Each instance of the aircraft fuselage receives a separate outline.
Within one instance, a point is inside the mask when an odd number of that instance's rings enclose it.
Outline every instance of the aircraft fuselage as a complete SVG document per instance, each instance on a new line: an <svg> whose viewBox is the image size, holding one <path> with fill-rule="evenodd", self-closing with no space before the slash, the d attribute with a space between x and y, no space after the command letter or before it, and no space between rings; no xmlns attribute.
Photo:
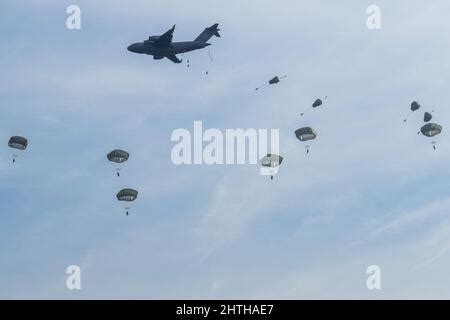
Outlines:
<svg viewBox="0 0 450 320"><path fill-rule="evenodd" d="M171 43L168 47L163 47L155 46L150 42L143 42L135 43L131 45L127 48L130 52L149 55L158 56L163 56L174 55L189 52L195 50L201 49L210 45L209 43L196 41L190 41L186 42L175 42Z"/></svg>

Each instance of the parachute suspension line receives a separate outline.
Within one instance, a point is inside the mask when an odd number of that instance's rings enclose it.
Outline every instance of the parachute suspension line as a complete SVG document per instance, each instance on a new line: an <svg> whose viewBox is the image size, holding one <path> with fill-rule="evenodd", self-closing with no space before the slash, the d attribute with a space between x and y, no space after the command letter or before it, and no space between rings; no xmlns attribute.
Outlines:
<svg viewBox="0 0 450 320"><path fill-rule="evenodd" d="M210 65L211 65L213 61L213 57L212 57L210 48L208 48L208 53L210 61ZM209 74L209 70L206 70L205 75L208 75Z"/></svg>
<svg viewBox="0 0 450 320"><path fill-rule="evenodd" d="M409 114L403 121L403 122L407 122L407 120L409 116Z"/></svg>
<svg viewBox="0 0 450 320"><path fill-rule="evenodd" d="M407 122L408 119L413 112L411 110L410 112L407 116L403 121L403 122Z"/></svg>
<svg viewBox="0 0 450 320"><path fill-rule="evenodd" d="M213 62L213 58L211 54L211 51L208 47L208 52L211 64Z"/></svg>
<svg viewBox="0 0 450 320"><path fill-rule="evenodd" d="M255 88L256 91L270 84L266 83L264 84L259 86Z"/></svg>

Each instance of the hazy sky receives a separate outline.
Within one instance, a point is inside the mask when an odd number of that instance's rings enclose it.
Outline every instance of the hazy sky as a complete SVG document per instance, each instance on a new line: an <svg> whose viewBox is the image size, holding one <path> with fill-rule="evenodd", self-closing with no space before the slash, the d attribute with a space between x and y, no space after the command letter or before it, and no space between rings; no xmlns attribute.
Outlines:
<svg viewBox="0 0 450 320"><path fill-rule="evenodd" d="M450 298L450 147L446 132L450 111L447 105L450 51L449 1L276 1L9 1L0 3L0 108L0 195L0 298L366 298ZM280 128L283 165L274 180L259 175L258 166L175 166L171 161L171 132L178 128L193 129L194 120L202 120L204 128ZM206 27L219 22L222 38L211 38L211 63L208 48L187 54L191 67L128 52L126 46L164 32L176 23L174 41L192 40ZM434 110L434 120L445 127L434 151L428 139L417 133L425 110ZM106 154L117 147L131 152L130 160L124 165L121 178L115 177L115 166L106 160ZM293 132L298 128L311 125L319 132L308 156ZM123 187L133 187L140 191L128 217L114 195ZM7 140L13 135L27 136L30 145L13 166ZM66 290L66 267L73 264L82 268L82 291ZM366 267L373 264L381 266L382 291L369 291L366 287ZM366 8L373 3L381 7L382 30L371 31L366 28ZM66 29L66 9L71 3L81 6L82 26L79 31ZM254 88L275 75L289 76L280 84L255 92ZM329 96L324 107L299 117L317 97ZM412 100L417 100L423 107L403 123Z"/></svg>

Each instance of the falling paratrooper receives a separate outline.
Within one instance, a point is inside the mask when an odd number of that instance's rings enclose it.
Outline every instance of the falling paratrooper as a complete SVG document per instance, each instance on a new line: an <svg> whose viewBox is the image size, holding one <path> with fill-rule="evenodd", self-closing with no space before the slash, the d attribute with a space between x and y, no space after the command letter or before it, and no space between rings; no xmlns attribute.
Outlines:
<svg viewBox="0 0 450 320"><path fill-rule="evenodd" d="M119 201L130 202L135 201L138 195L138 191L128 188L126 188L119 191L116 196L118 200ZM128 217L130 207L126 207L126 214Z"/></svg>
<svg viewBox="0 0 450 320"><path fill-rule="evenodd" d="M15 149L22 151L26 149L28 145L28 141L25 137L17 136L12 136L9 140L8 145L10 148ZM13 155L13 163L15 163L17 156L18 155Z"/></svg>
<svg viewBox="0 0 450 320"><path fill-rule="evenodd" d="M417 101L413 101L411 104L410 109L411 111L409 115L402 121L405 122L406 122L408 118L411 114L411 112L415 112L416 111L421 107L419 103Z"/></svg>
<svg viewBox="0 0 450 320"><path fill-rule="evenodd" d="M442 126L438 124L434 123L427 123L421 127L420 132L425 136L430 138L440 134L442 131ZM434 141L432 141L433 149L436 149L436 145L435 147L436 142Z"/></svg>
<svg viewBox="0 0 450 320"><path fill-rule="evenodd" d="M323 100L319 98L315 100L311 106L313 107L311 108L316 108L322 106L324 102L327 98L327 96L325 96ZM299 114L302 116L307 112L305 111L304 111Z"/></svg>
<svg viewBox="0 0 450 320"><path fill-rule="evenodd" d="M128 160L129 158L129 153L123 150L117 149L116 149L107 154L107 157L109 161L120 164ZM120 168L116 168L117 176L120 176Z"/></svg>
<svg viewBox="0 0 450 320"><path fill-rule="evenodd" d="M275 154L267 154L267 155L263 157L260 161L262 167L271 169L276 168L278 168L281 164L283 160L283 157L279 155ZM271 176L271 180L273 180L273 173Z"/></svg>
<svg viewBox="0 0 450 320"><path fill-rule="evenodd" d="M276 76L271 79L266 83L254 89L256 90L256 91L260 89L265 86L270 85L276 84L280 82L282 78L283 79L287 77L287 75L285 75L281 77L277 76Z"/></svg>
<svg viewBox="0 0 450 320"><path fill-rule="evenodd" d="M297 139L303 142L316 139L317 135L317 134L313 128L309 127L302 127L304 128L297 129L295 132ZM308 155L310 146L308 145L306 145L306 152Z"/></svg>

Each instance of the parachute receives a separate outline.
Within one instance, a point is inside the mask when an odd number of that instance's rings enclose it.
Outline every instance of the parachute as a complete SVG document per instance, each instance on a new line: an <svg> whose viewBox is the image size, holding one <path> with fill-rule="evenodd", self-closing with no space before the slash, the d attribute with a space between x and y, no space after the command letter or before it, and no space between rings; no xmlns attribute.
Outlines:
<svg viewBox="0 0 450 320"><path fill-rule="evenodd" d="M312 105L313 108L315 108L322 105L322 103L323 103L321 99L317 99Z"/></svg>
<svg viewBox="0 0 450 320"><path fill-rule="evenodd" d="M312 108L316 108L322 105L323 105L324 101L327 99L327 95L326 97L325 95L324 100L323 100L319 98L314 101L312 105ZM302 111L304 112L301 112L301 116L303 116L304 115L306 111Z"/></svg>
<svg viewBox="0 0 450 320"><path fill-rule="evenodd" d="M269 168L275 168L280 166L283 160L283 157L279 155L275 154L267 154L267 155L263 157L260 161L261 162L261 166ZM271 180L273 180L273 175L271 175Z"/></svg>
<svg viewBox="0 0 450 320"><path fill-rule="evenodd" d="M9 139L8 146L11 148L23 151L24 150L26 149L28 145L28 141L26 138L19 136L13 136ZM18 155L13 155L13 163L15 163L17 156Z"/></svg>
<svg viewBox="0 0 450 320"><path fill-rule="evenodd" d="M419 103L416 101L414 101L411 103L410 110L413 112L417 111L421 107ZM411 113L402 121L405 122L406 122L408 118Z"/></svg>
<svg viewBox="0 0 450 320"><path fill-rule="evenodd" d="M428 112L425 112L424 115L424 122L428 122L432 120L432 114Z"/></svg>
<svg viewBox="0 0 450 320"><path fill-rule="evenodd" d="M302 127L304 128L297 129L295 132L296 137L301 141L303 142L316 139L317 135L316 131L310 127ZM310 145L307 145L305 146L306 150L306 154L309 154Z"/></svg>
<svg viewBox="0 0 450 320"><path fill-rule="evenodd" d="M114 162L120 164L128 160L129 156L129 153L123 150L117 149L108 153L107 157L109 161ZM117 173L117 176L120 176L120 168L118 168L116 169Z"/></svg>
<svg viewBox="0 0 450 320"><path fill-rule="evenodd" d="M420 109L420 104L418 102L414 101L411 103L411 107L410 108L412 112L413 110L413 112L419 109Z"/></svg>
<svg viewBox="0 0 450 320"><path fill-rule="evenodd" d="M125 189L123 189L117 193L116 198L117 196L118 201L131 202L135 200L136 200L138 193L139 192L133 189L127 188ZM126 214L128 217L130 207L126 207Z"/></svg>
<svg viewBox="0 0 450 320"><path fill-rule="evenodd" d="M420 131L424 136L429 137L433 137L441 133L442 129L442 126L435 123L428 123L421 127ZM436 141L432 141L433 149L436 150Z"/></svg>
<svg viewBox="0 0 450 320"><path fill-rule="evenodd" d="M122 163L128 160L129 156L129 153L125 151L117 149L110 152L107 156L108 160L112 162L121 163Z"/></svg>
<svg viewBox="0 0 450 320"><path fill-rule="evenodd" d="M11 137L8 143L8 145L11 149L12 148L20 150L24 150L27 148L28 142L26 138L18 136L15 136Z"/></svg>
<svg viewBox="0 0 450 320"><path fill-rule="evenodd" d="M268 83L267 83L256 88L254 89L257 90L258 90L263 87L267 85L271 85L279 83L281 79L283 79L287 77L287 75L280 77L276 76L269 80Z"/></svg>
<svg viewBox="0 0 450 320"><path fill-rule="evenodd" d="M428 123L423 126L422 126L420 130L423 135L427 137L433 137L441 133L442 129L442 126L435 123Z"/></svg>
<svg viewBox="0 0 450 320"><path fill-rule="evenodd" d="M298 129L295 132L296 137L301 141L306 141L316 139L317 135L315 131L310 127L306 127Z"/></svg>
<svg viewBox="0 0 450 320"><path fill-rule="evenodd" d="M280 77L276 76L275 77L270 80L269 79L269 84L275 84L280 82L279 78Z"/></svg>
<svg viewBox="0 0 450 320"><path fill-rule="evenodd" d="M139 192L133 189L127 188L126 189L122 189L122 190L118 192L116 196L119 201L123 201L130 202L134 201L137 197L138 193Z"/></svg>

